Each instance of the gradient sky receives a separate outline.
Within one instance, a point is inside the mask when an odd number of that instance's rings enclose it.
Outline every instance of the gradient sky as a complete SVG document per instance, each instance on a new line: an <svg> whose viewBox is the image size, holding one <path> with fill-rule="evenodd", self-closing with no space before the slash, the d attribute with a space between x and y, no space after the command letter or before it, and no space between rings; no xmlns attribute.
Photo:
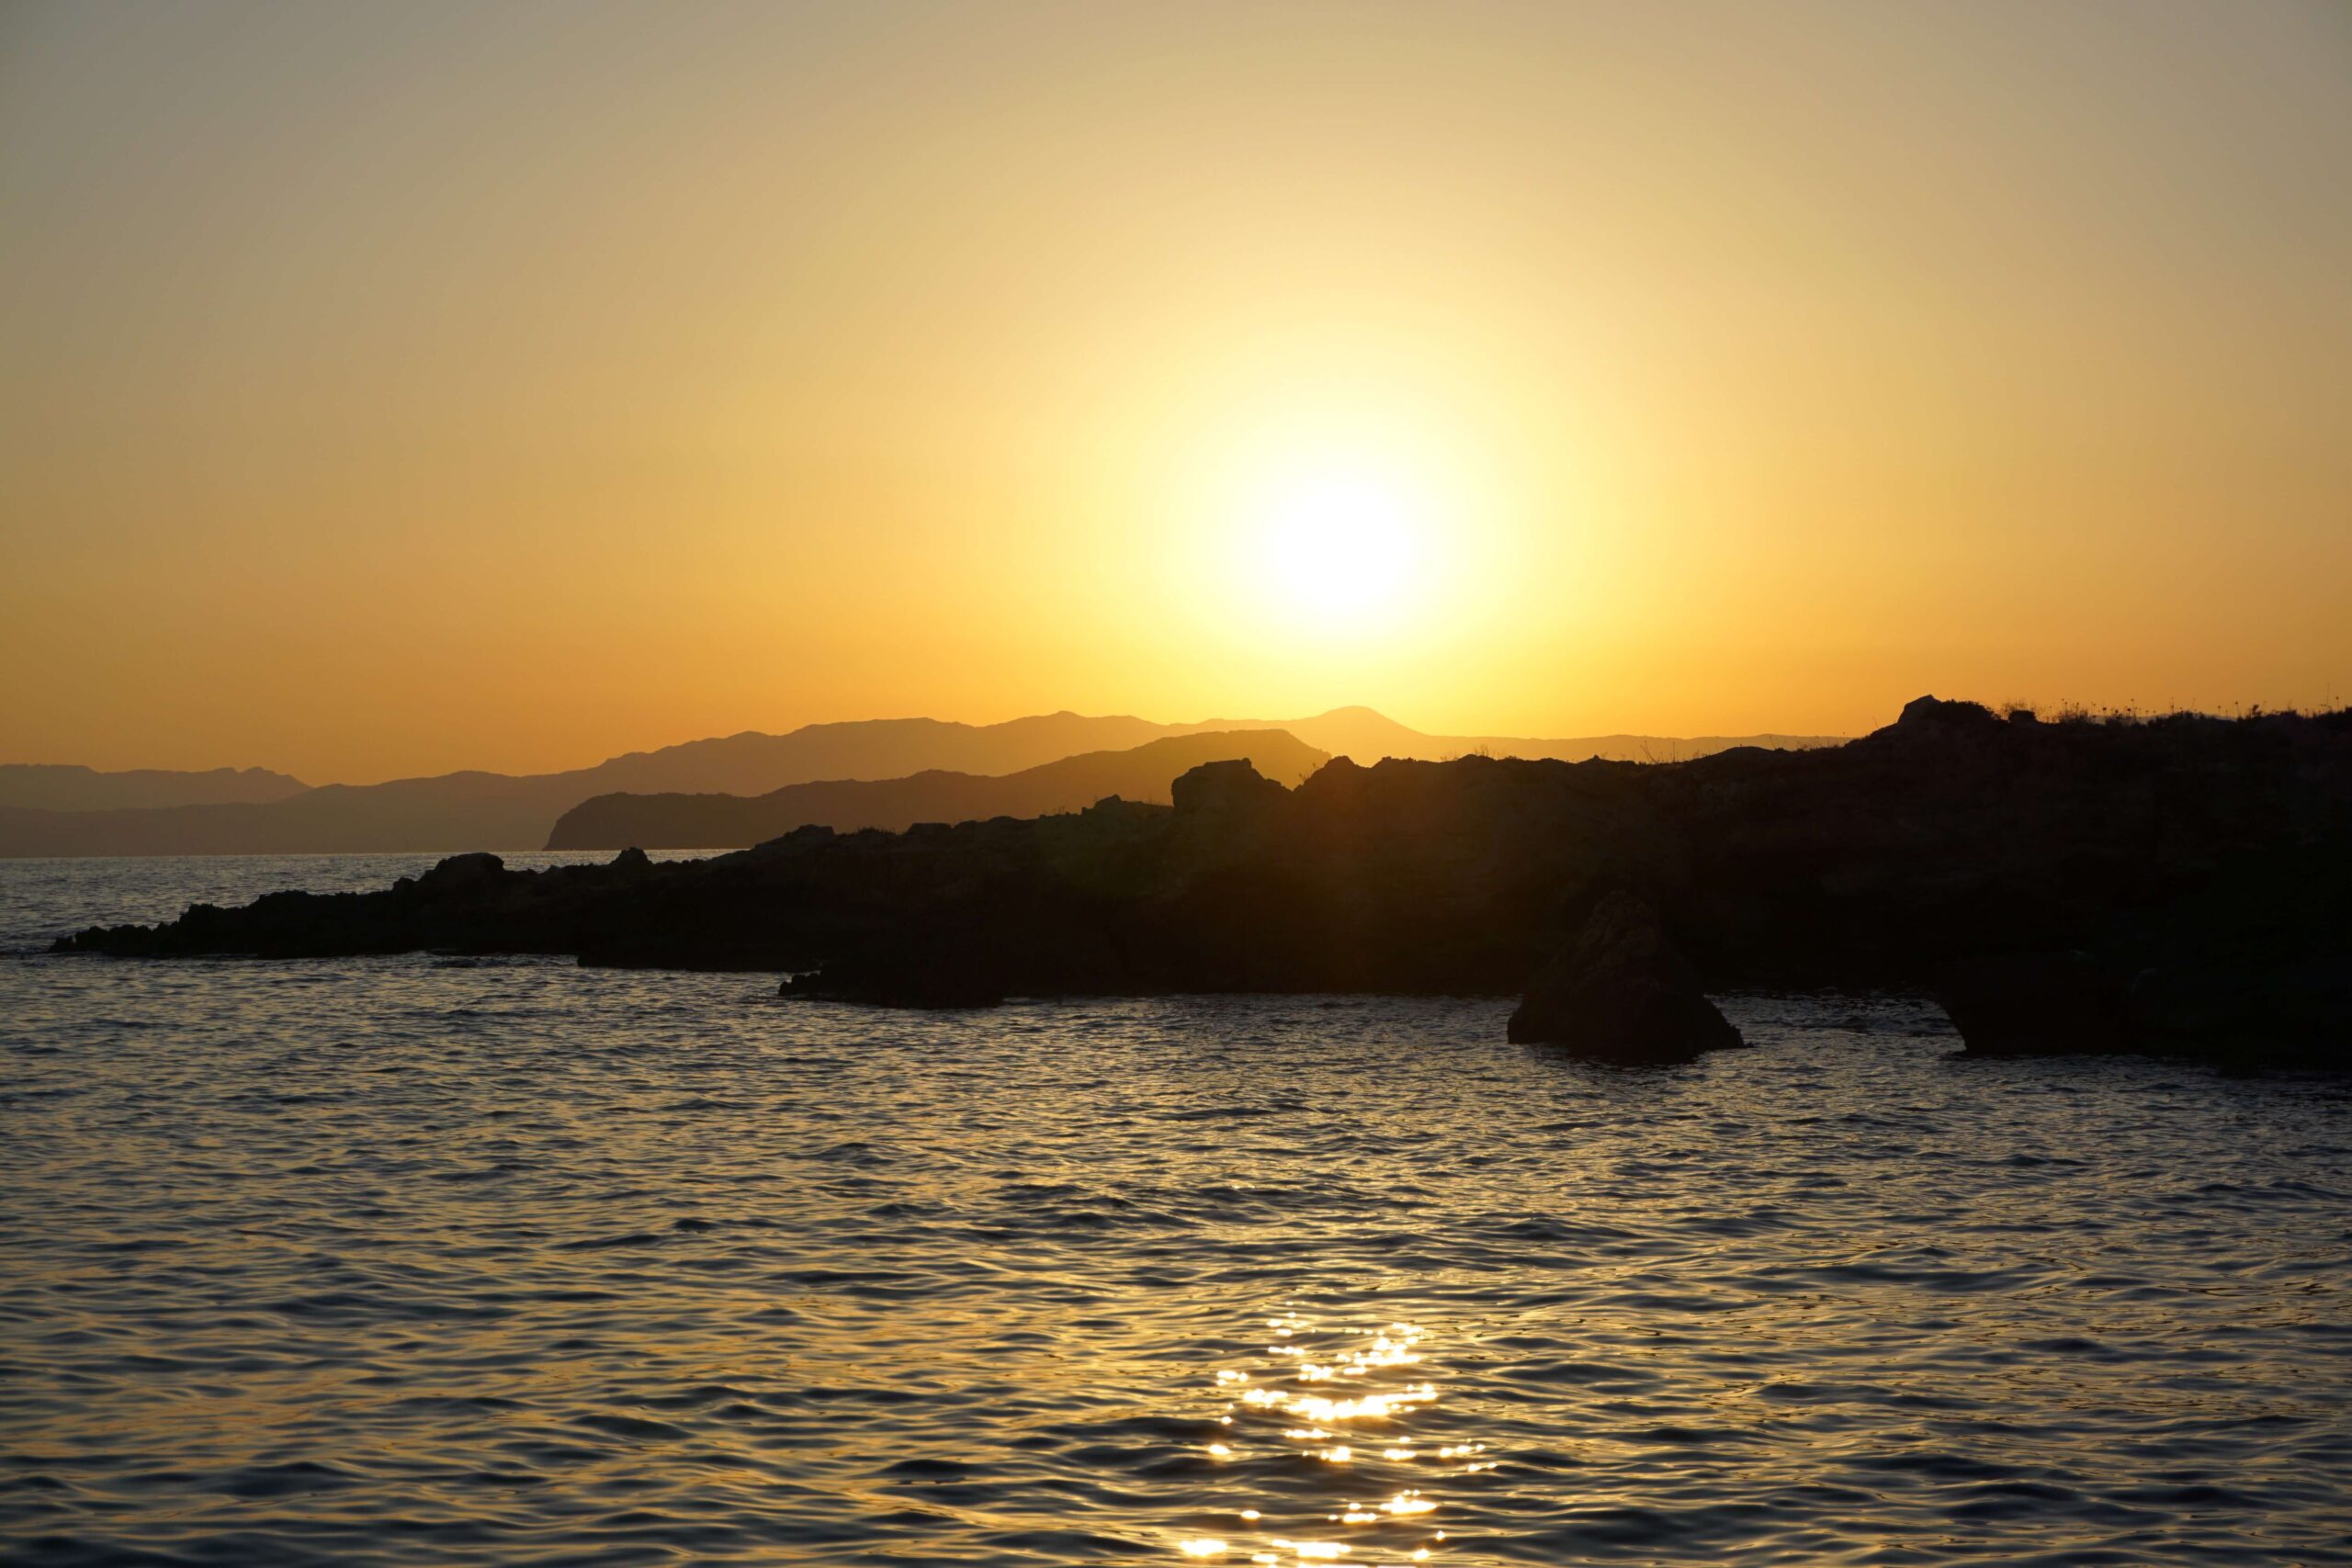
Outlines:
<svg viewBox="0 0 2352 1568"><path fill-rule="evenodd" d="M1860 731L1916 694L2223 708L2352 700L2352 11L2281 4L1447 5L238 5L80 0L0 7L0 758L129 766L272 765L324 782L481 766L525 772L742 728L912 713L983 721L1062 707L1180 719L1372 705L1421 728L1459 733ZM1384 603L1329 612L1263 537L1285 494L1333 482L1380 496L1410 543Z"/></svg>

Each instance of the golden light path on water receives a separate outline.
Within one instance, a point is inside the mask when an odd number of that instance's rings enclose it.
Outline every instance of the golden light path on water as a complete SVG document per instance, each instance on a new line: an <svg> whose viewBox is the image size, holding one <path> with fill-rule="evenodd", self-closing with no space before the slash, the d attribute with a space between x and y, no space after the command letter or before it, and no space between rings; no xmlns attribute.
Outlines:
<svg viewBox="0 0 2352 1568"><path fill-rule="evenodd" d="M1217 1368L1203 1395L1222 1403L1216 1419L1227 1434L1205 1448L1209 1459L1231 1469L1237 1499L1223 1534L1186 1533L1175 1541L1178 1556L1189 1562L1246 1562L1264 1568L1394 1568L1442 1560L1446 1540L1440 1494L1446 1478L1493 1467L1483 1443L1431 1440L1415 1430L1415 1417L1442 1398L1430 1370L1430 1332L1420 1324L1349 1319L1326 1322L1285 1302L1263 1324L1271 1341L1247 1364ZM1295 1483L1303 1461L1330 1467L1328 1503L1300 1503ZM1252 1489L1252 1472L1280 1472L1292 1485Z"/></svg>

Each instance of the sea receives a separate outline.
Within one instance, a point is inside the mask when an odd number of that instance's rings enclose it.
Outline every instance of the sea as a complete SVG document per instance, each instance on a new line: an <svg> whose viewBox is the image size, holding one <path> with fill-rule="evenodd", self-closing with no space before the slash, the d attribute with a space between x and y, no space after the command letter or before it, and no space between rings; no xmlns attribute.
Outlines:
<svg viewBox="0 0 2352 1568"><path fill-rule="evenodd" d="M1508 999L1347 996L1018 1001L993 1011L921 1014L778 999L775 976L606 971L537 958L144 962L41 954L55 934L275 890L379 887L433 856L0 862L0 1562L73 1564L1181 1564L1184 1565L2352 1563L2352 1092L2335 1077L2239 1077L2149 1058L1972 1060L1930 1000L1902 995L1734 995L1720 999L1754 1047L1668 1068L1613 1067L1504 1040Z"/></svg>

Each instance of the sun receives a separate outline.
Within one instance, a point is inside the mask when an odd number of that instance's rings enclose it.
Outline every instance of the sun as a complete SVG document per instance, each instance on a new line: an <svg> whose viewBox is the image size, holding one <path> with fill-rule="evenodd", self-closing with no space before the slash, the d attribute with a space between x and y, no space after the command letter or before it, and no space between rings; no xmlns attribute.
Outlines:
<svg viewBox="0 0 2352 1568"><path fill-rule="evenodd" d="M1398 477L1366 467L1329 467L1296 472L1272 488L1263 506L1259 533L1266 586L1280 605L1328 624L1363 623L1397 606L1423 562L1426 525L1415 495Z"/></svg>

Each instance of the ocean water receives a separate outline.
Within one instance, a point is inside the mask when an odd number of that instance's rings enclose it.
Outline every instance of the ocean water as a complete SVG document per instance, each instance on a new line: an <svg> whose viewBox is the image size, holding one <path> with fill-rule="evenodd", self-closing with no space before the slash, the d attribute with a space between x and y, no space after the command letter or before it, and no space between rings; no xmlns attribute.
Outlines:
<svg viewBox="0 0 2352 1568"><path fill-rule="evenodd" d="M1757 1048L1673 1069L1612 1069L1503 1042L1504 1001L1229 998L1057 1003L927 1017L777 1000L770 976L596 972L543 961L132 962L0 957L0 1562L52 1564L972 1564L2311 1563L2352 1562L2352 1109L2341 1080L2219 1076L2149 1060L1967 1061L1932 1005L1907 998L1726 998ZM424 857L0 863L0 946L285 886L377 886Z"/></svg>

